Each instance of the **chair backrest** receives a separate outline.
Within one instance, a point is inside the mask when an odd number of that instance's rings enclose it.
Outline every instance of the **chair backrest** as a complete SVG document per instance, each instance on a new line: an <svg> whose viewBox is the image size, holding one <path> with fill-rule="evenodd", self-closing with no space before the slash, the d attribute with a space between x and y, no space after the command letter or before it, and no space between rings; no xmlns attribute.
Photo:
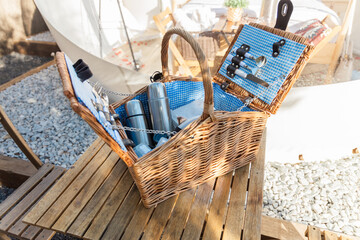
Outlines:
<svg viewBox="0 0 360 240"><path fill-rule="evenodd" d="M167 29L167 25L171 22L172 22L174 27L176 24L176 22L170 9L166 7L166 10L157 15L156 14L153 18L155 23L157 27L163 36L165 34ZM176 60L183 69L184 70L186 75L193 75L188 65L186 64L185 60L178 49L175 44L171 39L169 42L169 47L174 56Z"/></svg>
<svg viewBox="0 0 360 240"><path fill-rule="evenodd" d="M21 150L27 157L34 166L39 169L43 164L41 161L28 145L20 133L15 127L3 109L1 105L0 106L0 121L1 123L14 141L18 146Z"/></svg>

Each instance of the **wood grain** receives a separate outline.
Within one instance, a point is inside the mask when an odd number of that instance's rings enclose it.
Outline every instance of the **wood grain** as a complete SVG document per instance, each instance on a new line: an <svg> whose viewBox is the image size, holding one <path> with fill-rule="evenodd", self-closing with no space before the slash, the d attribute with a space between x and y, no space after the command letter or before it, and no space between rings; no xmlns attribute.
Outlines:
<svg viewBox="0 0 360 240"><path fill-rule="evenodd" d="M120 239L124 231L131 219L134 213L137 206L140 202L140 196L138 191L136 187L136 185L133 185L130 191L111 221L107 228L102 237L102 239Z"/></svg>
<svg viewBox="0 0 360 240"><path fill-rule="evenodd" d="M319 240L323 239L321 237L321 232L319 228L312 226L308 226L307 233L308 239L311 240Z"/></svg>
<svg viewBox="0 0 360 240"><path fill-rule="evenodd" d="M128 240L138 240L142 234L144 229L154 210L154 206L153 208L145 208L141 201L139 203L136 210L121 239Z"/></svg>
<svg viewBox="0 0 360 240"><path fill-rule="evenodd" d="M224 231L223 239L235 239L240 237L243 227L245 212L245 199L246 199L248 183L249 165L248 165L236 170L234 175L229 204L228 211L225 224Z"/></svg>
<svg viewBox="0 0 360 240"><path fill-rule="evenodd" d="M211 194L215 183L215 179L211 179L211 180L199 186L193 203L190 212L189 218L186 224L182 238L185 239L200 239L201 232L204 224L207 211L210 200Z"/></svg>
<svg viewBox="0 0 360 240"><path fill-rule="evenodd" d="M172 214L164 230L162 238L163 239L165 240L180 239L183 229L185 226L187 218L193 202L194 196L196 192L196 188L193 188L180 194L177 201L175 206L172 212Z"/></svg>
<svg viewBox="0 0 360 240"><path fill-rule="evenodd" d="M48 240L52 238L55 234L55 232L50 230L45 229L44 231L43 229L41 233L40 231L40 233L36 238L35 240Z"/></svg>
<svg viewBox="0 0 360 240"><path fill-rule="evenodd" d="M216 184L212 202L210 207L209 214L206 225L204 231L203 240L211 239L220 239L221 234L226 214L227 201L229 194L230 186L232 178L232 172L218 178Z"/></svg>
<svg viewBox="0 0 360 240"><path fill-rule="evenodd" d="M176 195L161 203L157 206L149 222L144 231L144 236L143 234L142 240L149 240L160 239L160 237L167 222L169 218L173 208L177 200L178 196L179 195Z"/></svg>
<svg viewBox="0 0 360 240"><path fill-rule="evenodd" d="M261 236L261 223L262 209L263 195L264 175L265 155L265 151L266 133L264 133L261 140L260 149L258 153L255 161L251 163L250 175L249 184L249 189L247 199L246 210L244 222L243 235L243 239L256 240L260 240Z"/></svg>
<svg viewBox="0 0 360 240"><path fill-rule="evenodd" d="M61 232L65 232L74 220L92 197L93 195L98 189L105 180L119 160L119 156L116 153L112 152L107 158L103 164L97 169L95 173L86 183L82 190L75 194L78 194L74 199L51 228L55 230Z"/></svg>
<svg viewBox="0 0 360 240"><path fill-rule="evenodd" d="M23 221L29 224L35 225L37 221L41 218L51 205L58 199L68 186L77 176L83 169L92 159L95 154L104 146L104 143L99 137L85 152L76 162L73 166L73 168L69 169L63 176L52 188L52 190L47 193L33 208L24 218Z"/></svg>
<svg viewBox="0 0 360 240"><path fill-rule="evenodd" d="M33 151L27 143L20 133L13 124L5 112L1 105L0 106L0 120L4 128L9 134L14 141L20 149L37 169L39 169L43 164L36 154Z"/></svg>
<svg viewBox="0 0 360 240"><path fill-rule="evenodd" d="M49 228L55 223L58 218L71 202L76 196L79 191L84 187L86 183L94 174L99 167L100 167L110 154L111 150L106 144L100 150L93 158L92 160L83 170L73 181L68 187L57 199L53 204L38 221L37 225L45 228Z"/></svg>
<svg viewBox="0 0 360 240"><path fill-rule="evenodd" d="M53 184L55 180L59 178L63 173L64 169L60 167L56 167L44 178L43 178L41 182L30 192L14 207L10 211L6 216L1 219L0 224L0 230L6 231L31 207Z"/></svg>
<svg viewBox="0 0 360 240"><path fill-rule="evenodd" d="M76 219L71 225L67 232L74 235L81 237L84 233L89 225L103 205L116 186L120 181L124 181L125 175L129 178L130 182L132 181L129 174L124 174L127 169L125 163L119 161L110 175L105 181L104 183L94 195Z"/></svg>
<svg viewBox="0 0 360 240"><path fill-rule="evenodd" d="M44 164L34 176L30 178L23 184L1 203L0 208L0 217L1 219L4 215L6 213L22 199L22 197L32 190L32 188L36 186L42 179L45 176L52 170L54 166L50 164Z"/></svg>
<svg viewBox="0 0 360 240"><path fill-rule="evenodd" d="M326 231L325 229L324 234L324 240L338 240L338 238L337 234L333 233L334 232Z"/></svg>
<svg viewBox="0 0 360 240"><path fill-rule="evenodd" d="M30 177L34 175L37 171L37 169L28 161L23 160L21 159L0 155L0 185L6 186L10 188L17 188L22 184Z"/></svg>
<svg viewBox="0 0 360 240"><path fill-rule="evenodd" d="M128 171L127 171L121 181L117 185L102 207L100 211L99 211L84 235L85 238L90 238L99 239L102 235L105 230L113 217L122 203L124 199L128 193L130 188L133 186L133 181Z"/></svg>

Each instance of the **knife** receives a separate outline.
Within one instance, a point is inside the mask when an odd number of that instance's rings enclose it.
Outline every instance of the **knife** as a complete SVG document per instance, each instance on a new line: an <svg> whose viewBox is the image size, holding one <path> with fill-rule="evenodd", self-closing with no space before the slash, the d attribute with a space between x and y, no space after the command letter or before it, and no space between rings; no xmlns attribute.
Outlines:
<svg viewBox="0 0 360 240"><path fill-rule="evenodd" d="M247 79L263 86L267 87L270 85L267 82L257 77L252 74L248 74L241 70L234 67L230 65L228 65L227 70L227 75L232 78L233 78L235 74L243 78Z"/></svg>

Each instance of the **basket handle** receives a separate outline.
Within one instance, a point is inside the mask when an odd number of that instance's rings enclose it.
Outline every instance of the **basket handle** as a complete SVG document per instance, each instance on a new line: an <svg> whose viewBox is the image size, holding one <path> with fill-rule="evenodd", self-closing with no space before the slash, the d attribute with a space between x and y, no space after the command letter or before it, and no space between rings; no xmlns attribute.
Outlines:
<svg viewBox="0 0 360 240"><path fill-rule="evenodd" d="M213 88L212 83L210 77L210 72L207 61L203 52L201 48L194 38L186 31L180 28L172 28L166 32L164 36L162 41L161 56L162 69L163 75L166 79L169 75L168 62L168 50L170 38L173 34L177 34L190 44L190 45L194 51L198 61L200 65L204 88L205 94L204 106L203 113L200 119L204 120L210 116L213 121L215 120L214 113Z"/></svg>

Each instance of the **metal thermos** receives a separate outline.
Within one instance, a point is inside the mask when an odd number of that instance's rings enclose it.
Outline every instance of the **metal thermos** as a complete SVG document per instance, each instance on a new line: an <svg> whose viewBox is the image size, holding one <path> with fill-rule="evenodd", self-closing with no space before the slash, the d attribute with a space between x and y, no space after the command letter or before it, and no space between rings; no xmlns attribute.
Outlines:
<svg viewBox="0 0 360 240"><path fill-rule="evenodd" d="M148 93L148 100L150 112L153 128L154 130L158 130L173 131L173 127L170 109L169 102L164 84L160 82L156 82L149 85L147 95Z"/></svg>
<svg viewBox="0 0 360 240"><path fill-rule="evenodd" d="M125 107L127 114L127 124L130 128L131 127L142 129L149 129L147 122L146 115L145 115L142 103L138 100L132 100L128 102L127 102L125 106ZM128 131L130 139L133 140L136 145L138 145L142 143L149 146L153 146L151 137L148 133L140 131Z"/></svg>

